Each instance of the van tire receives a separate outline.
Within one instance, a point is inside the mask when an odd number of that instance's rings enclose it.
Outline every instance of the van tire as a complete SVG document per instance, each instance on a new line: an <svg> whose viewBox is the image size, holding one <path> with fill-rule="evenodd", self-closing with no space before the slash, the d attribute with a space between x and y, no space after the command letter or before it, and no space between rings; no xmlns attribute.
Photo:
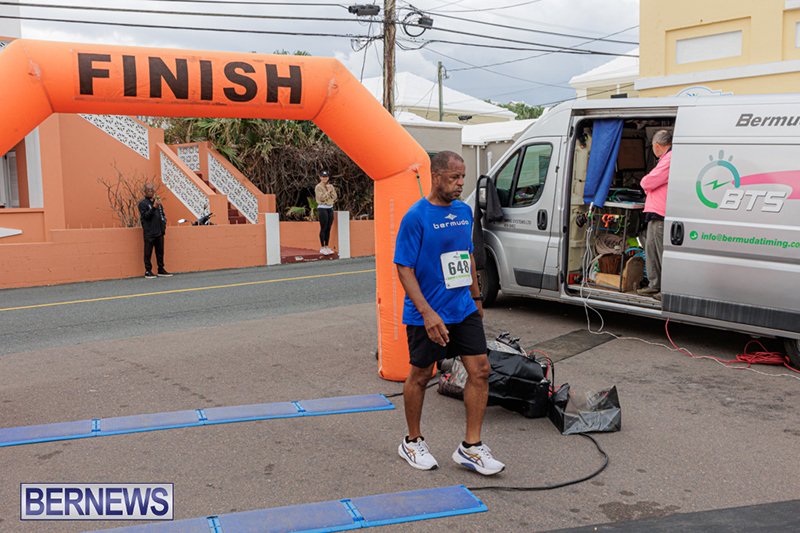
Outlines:
<svg viewBox="0 0 800 533"><path fill-rule="evenodd" d="M785 348L791 365L792 366L800 371L800 339L784 339Z"/></svg>
<svg viewBox="0 0 800 533"><path fill-rule="evenodd" d="M493 260L487 257L486 265L484 270L479 271L478 275L483 307L490 307L495 303L499 289L499 280L496 267Z"/></svg>

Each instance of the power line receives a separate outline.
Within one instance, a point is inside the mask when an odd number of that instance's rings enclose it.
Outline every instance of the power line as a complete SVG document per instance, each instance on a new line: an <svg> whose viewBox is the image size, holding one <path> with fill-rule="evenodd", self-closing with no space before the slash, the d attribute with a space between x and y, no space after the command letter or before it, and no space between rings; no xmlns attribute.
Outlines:
<svg viewBox="0 0 800 533"><path fill-rule="evenodd" d="M65 5L61 4L49 4L23 3L0 1L0 5L54 9L93 11L116 13L129 13L159 15L197 16L231 18L246 18L276 20L331 21L342 22L358 22L358 19L291 16L235 14L217 14L205 12L195 12L160 10L150 10L131 8L124 8ZM561 51L570 50L574 51L579 49L567 47L561 47L544 43L525 41L500 37L482 35L463 31L444 28L433 28L442 32L511 43L552 48ZM626 54L620 54L590 50L580 50L580 53L602 55L620 56ZM426 26L410 23L403 23L404 26L412 26L427 29ZM394 25L400 22L392 19L390 24Z"/></svg>
<svg viewBox="0 0 800 533"><path fill-rule="evenodd" d="M496 41L533 46L543 46L549 48L554 48L553 52L571 52L589 55L619 56L630 57L639 57L615 52L605 52L598 50L587 50L566 46L528 41L522 41L518 39L512 39L505 37L497 37L490 35L480 35L482 34L458 30L453 30L445 28L430 28L427 26L407 22L403 25L419 28L431 29L431 31L440 31L446 33L452 33L458 35L465 35L469 37L476 37L482 39L490 39ZM449 42L440 40L432 40L429 42ZM472 43L457 43L472 46ZM515 48L506 48L509 50L515 50ZM544 50L535 50L539 52ZM503 48L498 46L497 48Z"/></svg>
<svg viewBox="0 0 800 533"><path fill-rule="evenodd" d="M289 7L296 6L307 6L330 7L341 7L346 9L348 6L343 4L333 3L292 2L257 1L234 1L212 0L146 0L149 1L183 3L221 4L228 5L269 5Z"/></svg>
<svg viewBox="0 0 800 533"><path fill-rule="evenodd" d="M555 36L582 39L590 39L591 41L601 41L610 43L638 45L638 41L632 41L618 40L603 38L593 38L589 36L542 30L489 22L476 20L467 18L420 10L440 17L489 26L528 32L533 33L538 33Z"/></svg>
<svg viewBox="0 0 800 533"><path fill-rule="evenodd" d="M189 11L155 10L131 8L120 8L100 6L84 6L28 3L4 1L0 1L0 5L38 8L72 10L96 11L118 13L152 14L163 15L194 16L199 16L225 18L236 18L280 20L322 21L345 22L363 22L355 18L308 17L300 16L274 15L239 14L235 13L216 13ZM374 22L376 19L369 19L365 22Z"/></svg>
<svg viewBox="0 0 800 533"><path fill-rule="evenodd" d="M431 9L436 9L436 10L453 5L462 3L462 2L466 0L453 0L440 5Z"/></svg>
<svg viewBox="0 0 800 533"><path fill-rule="evenodd" d="M490 70L477 66L474 67L506 77L538 85L543 86L561 89L568 89L575 90L570 86L562 85L530 80L503 73ZM470 65L468 62L452 57L433 49L427 49L436 54L455 61L465 64ZM591 93L587 93L586 98L611 92L617 90L617 87ZM535 104L533 105L545 106L578 99L583 97L577 97L541 104ZM531 88L526 88L497 94L496 96L518 93L531 90ZM462 69L449 69L450 73Z"/></svg>
<svg viewBox="0 0 800 533"><path fill-rule="evenodd" d="M77 20L51 18L20 16L0 15L0 19L24 20L31 21L98 25L158 29L220 32L274 35L295 36L328 37L336 37L352 39L365 39L371 37L362 35L350 34L323 33L276 31L233 28L219 28L197 27L145 24L113 22Z"/></svg>
<svg viewBox="0 0 800 533"><path fill-rule="evenodd" d="M416 50L424 48L430 44L440 43L481 48L520 51L530 51L554 53L562 53L574 55L596 55L611 56L634 57L623 54L610 53L595 51L591 51L576 49L560 49L552 50L552 49L528 47L526 48L491 44L471 43L438 39L430 39L423 43L418 43L409 40L408 42L419 44L417 47L405 47L404 50Z"/></svg>
<svg viewBox="0 0 800 533"><path fill-rule="evenodd" d="M618 89L615 87L590 93L584 96L577 96L545 103L541 103L527 104L536 107L547 107L570 101L574 101L585 98L587 99L594 96L597 96L612 92ZM520 90L510 91L502 93L498 93L494 96L501 96L520 93L531 89L518 89ZM504 113L502 111L498 111L494 112L487 112L481 114L487 114L487 115ZM467 100L461 100L448 103L451 104L466 102Z"/></svg>
<svg viewBox="0 0 800 533"><path fill-rule="evenodd" d="M544 82L536 81L531 80L492 70L469 63L469 62L458 59L428 47L428 50L436 54L457 62L468 65L473 68L478 68L485 71L505 77L516 80L535 84L543 86L547 86L557 88L571 89L571 87L562 85L552 84ZM449 72L456 72L464 69L448 69Z"/></svg>
<svg viewBox="0 0 800 533"><path fill-rule="evenodd" d="M510 5L491 8L487 8L458 10L449 10L443 13L460 13L477 12L481 12L496 11L501 10L533 4L542 1L540 0L529 0L527 1ZM444 6L440 6L439 9Z"/></svg>
<svg viewBox="0 0 800 533"><path fill-rule="evenodd" d="M537 58L552 54L554 52L548 52L531 56L483 65L475 65L465 68L451 69L451 72L470 70L477 68L480 69L487 67L499 66L519 62ZM639 27L637 25L606 35L606 37L615 35L626 32L630 30ZM574 46L577 47L581 46L597 40L599 39L591 39L591 40L580 43ZM465 62L464 62L466 64L470 64Z"/></svg>

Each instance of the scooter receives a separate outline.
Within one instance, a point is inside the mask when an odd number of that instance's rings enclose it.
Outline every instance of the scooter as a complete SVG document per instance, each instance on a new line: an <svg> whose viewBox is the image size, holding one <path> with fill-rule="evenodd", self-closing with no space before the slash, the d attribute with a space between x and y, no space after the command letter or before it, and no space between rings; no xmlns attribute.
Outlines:
<svg viewBox="0 0 800 533"><path fill-rule="evenodd" d="M203 215L196 220L191 223L191 225L195 226L210 225L214 225L210 220L214 213L210 212ZM177 224L183 224L187 222L187 219L179 219Z"/></svg>

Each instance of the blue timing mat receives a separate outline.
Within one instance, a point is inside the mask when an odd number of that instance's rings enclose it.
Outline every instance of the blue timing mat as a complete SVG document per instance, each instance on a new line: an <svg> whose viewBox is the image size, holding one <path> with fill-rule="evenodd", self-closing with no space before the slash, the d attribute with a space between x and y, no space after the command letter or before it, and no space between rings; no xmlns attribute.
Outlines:
<svg viewBox="0 0 800 533"><path fill-rule="evenodd" d="M191 519L114 529L105 531L117 533L254 533L324 532L343 531L421 520L483 512L489 509L463 485L376 495L356 498L274 508L214 516L203 519Z"/></svg>
<svg viewBox="0 0 800 533"><path fill-rule="evenodd" d="M97 419L55 423L42 425L5 428L0 428L0 447L130 433L248 421L313 416L386 410L394 410L394 405L382 394L373 394L298 401L232 406Z"/></svg>

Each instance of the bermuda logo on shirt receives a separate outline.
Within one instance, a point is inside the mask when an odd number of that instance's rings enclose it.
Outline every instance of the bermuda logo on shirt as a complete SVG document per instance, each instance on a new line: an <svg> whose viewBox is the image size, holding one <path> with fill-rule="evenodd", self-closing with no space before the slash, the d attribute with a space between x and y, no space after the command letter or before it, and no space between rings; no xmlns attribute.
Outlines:
<svg viewBox="0 0 800 533"><path fill-rule="evenodd" d="M432 223L433 229L444 229L452 227L464 226L469 224L469 221L465 219L459 220L457 215L451 213L443 217L447 220L447 222L437 223Z"/></svg>
<svg viewBox="0 0 800 533"><path fill-rule="evenodd" d="M696 183L696 193L701 202L709 208L731 210L758 211L768 213L780 213L786 199L800 199L800 170L778 171L741 176L737 168L732 162L734 158L730 155L726 160L724 151L720 149L717 160L709 154L709 162L699 172ZM772 185L769 190L753 186Z"/></svg>
<svg viewBox="0 0 800 533"><path fill-rule="evenodd" d="M434 229L444 229L453 227L464 226L469 224L469 220L458 220L456 221L452 221L436 224L438 223L432 223Z"/></svg>

